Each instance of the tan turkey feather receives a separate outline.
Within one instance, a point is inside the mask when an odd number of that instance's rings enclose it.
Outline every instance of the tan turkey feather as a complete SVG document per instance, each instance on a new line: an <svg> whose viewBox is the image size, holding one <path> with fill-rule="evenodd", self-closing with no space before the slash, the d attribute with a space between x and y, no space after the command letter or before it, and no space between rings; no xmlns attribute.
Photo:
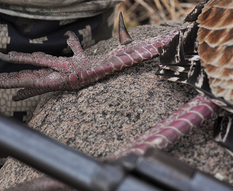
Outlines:
<svg viewBox="0 0 233 191"><path fill-rule="evenodd" d="M198 38L199 44L198 52L200 56L202 66L205 66L205 70L209 78L209 83L213 94L217 97L223 97L227 101L233 104L233 0L210 0L205 6L202 11L197 21L199 24Z"/></svg>

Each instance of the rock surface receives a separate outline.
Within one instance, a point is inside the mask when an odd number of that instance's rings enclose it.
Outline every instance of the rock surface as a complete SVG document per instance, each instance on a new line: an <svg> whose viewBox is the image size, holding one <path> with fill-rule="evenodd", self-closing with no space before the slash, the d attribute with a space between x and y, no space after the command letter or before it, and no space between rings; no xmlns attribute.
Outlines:
<svg viewBox="0 0 233 191"><path fill-rule="evenodd" d="M91 86L78 91L68 92L61 92L51 93L44 96L34 113L33 119L29 122L29 126L40 131L53 138L98 159L102 159L106 157L128 142L132 140L145 131L167 117L194 97L198 93L187 85L159 81L155 75L159 61L156 57L155 59L142 63L110 76ZM212 141L213 119L192 131L189 135L185 136L175 144L164 150L179 159L197 167L199 169L211 174L222 178L227 182L233 184L232 165L232 157L222 148ZM11 158L10 157L0 171L0 189L12 187L19 183L33 179L43 174ZM170 22L157 25L150 25L137 27L129 31L133 39L143 39L152 37L160 34L164 34L181 26L181 22ZM99 55L108 52L118 46L118 37L114 36L112 39L100 42L96 45L85 51L86 54L91 55L95 54Z"/></svg>

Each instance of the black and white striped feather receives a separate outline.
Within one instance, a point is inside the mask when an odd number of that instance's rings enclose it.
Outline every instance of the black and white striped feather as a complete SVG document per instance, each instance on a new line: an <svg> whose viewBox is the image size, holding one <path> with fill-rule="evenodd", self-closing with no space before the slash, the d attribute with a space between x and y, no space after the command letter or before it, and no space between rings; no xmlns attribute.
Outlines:
<svg viewBox="0 0 233 191"><path fill-rule="evenodd" d="M196 39L198 27L195 22L175 36L171 42L167 45L159 48L160 62L159 68L156 73L161 80L166 80L170 81L188 84L194 87L198 92L203 93L209 97L214 103L231 112L233 112L233 105L221 97L216 97L212 92L209 84L209 80L207 75L203 66L201 66L200 58L197 52L197 44Z"/></svg>

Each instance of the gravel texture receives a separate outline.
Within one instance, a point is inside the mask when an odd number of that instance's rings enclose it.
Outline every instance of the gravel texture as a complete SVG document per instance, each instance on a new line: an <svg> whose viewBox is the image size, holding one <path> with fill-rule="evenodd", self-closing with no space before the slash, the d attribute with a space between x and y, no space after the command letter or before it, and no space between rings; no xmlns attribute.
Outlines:
<svg viewBox="0 0 233 191"><path fill-rule="evenodd" d="M78 91L68 92L58 92L45 95L34 113L34 118L29 122L29 126L40 131L53 138L98 159L102 159L106 157L128 142L132 140L145 131L167 117L198 94L194 89L187 85L179 84L157 80L155 74L159 61L156 57L155 59L142 63L110 76L91 86ZM201 127L196 128L188 135L183 137L181 140L165 149L166 152L179 159L197 167L197 168L220 178L233 185L232 164L232 156L226 151L215 143L212 138L214 119L204 123ZM0 171L0 189L8 188L25 181L31 180L43 174L9 157L7 161ZM149 25L137 27L131 30L130 33L133 39L143 39L169 32L181 26L181 22L170 22L157 25ZM103 54L118 46L118 39L115 35L112 39L100 42L96 45L85 51L88 55L98 54Z"/></svg>

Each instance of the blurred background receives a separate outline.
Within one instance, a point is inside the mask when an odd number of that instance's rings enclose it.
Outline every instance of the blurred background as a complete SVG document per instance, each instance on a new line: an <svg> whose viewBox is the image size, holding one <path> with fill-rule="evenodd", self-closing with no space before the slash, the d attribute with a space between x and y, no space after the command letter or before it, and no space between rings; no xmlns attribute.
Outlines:
<svg viewBox="0 0 233 191"><path fill-rule="evenodd" d="M118 16L120 11L124 13L123 14L125 22L127 29L140 25L157 23L164 22L168 20L177 20L185 18L185 17L197 4L206 1L204 0L126 0L123 2L117 7L116 16L114 27L114 32L118 31L117 30L118 24Z"/></svg>

